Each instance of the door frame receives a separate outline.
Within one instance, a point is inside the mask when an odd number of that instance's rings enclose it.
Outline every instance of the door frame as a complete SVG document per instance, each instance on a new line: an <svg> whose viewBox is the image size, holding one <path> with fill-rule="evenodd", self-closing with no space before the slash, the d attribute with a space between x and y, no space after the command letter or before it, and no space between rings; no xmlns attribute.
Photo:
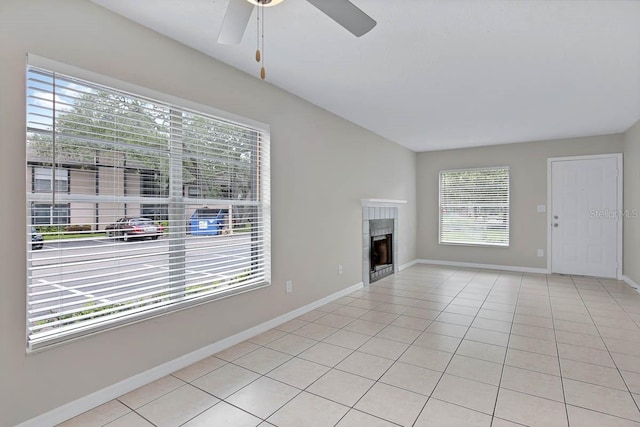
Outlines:
<svg viewBox="0 0 640 427"><path fill-rule="evenodd" d="M624 220L623 209L623 153L612 153L606 154L575 156L547 158L547 273L552 275L552 163L559 161L586 160L607 159L617 159L617 213L619 220L617 224L617 245L616 256L617 268L616 275L617 280L622 280L623 274L623 224Z"/></svg>

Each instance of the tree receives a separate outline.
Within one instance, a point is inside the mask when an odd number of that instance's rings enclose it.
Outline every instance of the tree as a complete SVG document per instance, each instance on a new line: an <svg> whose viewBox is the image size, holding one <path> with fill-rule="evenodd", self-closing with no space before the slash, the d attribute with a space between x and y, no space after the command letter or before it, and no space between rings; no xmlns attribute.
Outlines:
<svg viewBox="0 0 640 427"><path fill-rule="evenodd" d="M169 157L179 153L171 148L181 139L182 144L182 185L196 186L198 199L221 200L255 200L257 193L257 157L255 151L257 135L255 131L200 114L184 111L177 113L168 105L68 78L45 78L42 71L35 71L30 80L36 81L30 97L39 111L39 126L31 126L28 133L29 160L34 163L65 166L84 169L110 168L124 170L141 175L146 187L142 195L168 198L170 185ZM43 102L51 97L54 101ZM55 154L53 139L55 133ZM29 120L35 124L38 120Z"/></svg>

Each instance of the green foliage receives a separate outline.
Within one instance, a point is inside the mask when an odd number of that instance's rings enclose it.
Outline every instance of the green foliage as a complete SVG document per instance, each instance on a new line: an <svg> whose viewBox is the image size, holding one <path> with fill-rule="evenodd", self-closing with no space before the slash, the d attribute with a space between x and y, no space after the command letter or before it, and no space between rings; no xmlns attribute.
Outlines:
<svg viewBox="0 0 640 427"><path fill-rule="evenodd" d="M71 225L53 225L37 226L36 229L43 234L43 238L47 241L63 239L86 238L101 237L105 234L101 232L92 232L92 225L85 225L73 224Z"/></svg>
<svg viewBox="0 0 640 427"><path fill-rule="evenodd" d="M65 108L57 111L55 121L55 163L61 165L72 165L83 168L93 168L101 165L145 171L152 171L156 189L155 195L167 197L169 185L169 157L172 135L179 134L183 144L183 184L198 187L198 198L249 199L255 197L254 160L255 156L251 149L257 136L254 131L200 114L185 112L176 112L168 105L95 86L77 88L80 84L71 80L57 79L56 88L66 100ZM53 149L53 129L40 127L29 129L28 138L33 161L37 160L51 165Z"/></svg>
<svg viewBox="0 0 640 427"><path fill-rule="evenodd" d="M218 286L223 283L222 280L218 280L213 282L189 286L185 287L185 296L195 294L200 292L204 290L210 290Z"/></svg>
<svg viewBox="0 0 640 427"><path fill-rule="evenodd" d="M68 232L76 232L91 231L92 229L91 225L80 225L76 224L74 225L69 225L64 229Z"/></svg>
<svg viewBox="0 0 640 427"><path fill-rule="evenodd" d="M98 307L93 307L96 305L95 302L89 302L85 304L85 308L84 310L73 312L75 313L60 315L54 318L50 318L42 321L35 322L35 325L41 326L47 324L70 319L77 318L83 317L83 321L84 320L92 319L116 312L119 310L112 311L114 312L105 313L103 312L122 306L126 304L111 304ZM82 316L88 316L86 315L90 315L87 319Z"/></svg>
<svg viewBox="0 0 640 427"><path fill-rule="evenodd" d="M45 225L43 226L37 226L36 229L41 233L45 234L62 233L65 231L67 226L63 225Z"/></svg>
<svg viewBox="0 0 640 427"><path fill-rule="evenodd" d="M83 233L58 234L44 234L42 238L46 241L67 240L71 239L88 238L97 238L104 237L106 233L102 232L86 233L87 232Z"/></svg>

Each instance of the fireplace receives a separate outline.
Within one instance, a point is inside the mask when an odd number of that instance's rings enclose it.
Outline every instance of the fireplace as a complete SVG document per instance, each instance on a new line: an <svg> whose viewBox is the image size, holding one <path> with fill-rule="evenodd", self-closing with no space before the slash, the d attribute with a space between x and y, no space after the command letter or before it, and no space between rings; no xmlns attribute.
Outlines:
<svg viewBox="0 0 640 427"><path fill-rule="evenodd" d="M393 274L399 270L399 258L398 229L399 208L407 202L403 200L375 199L362 199L362 245L363 249L362 268L362 281L365 286L382 278Z"/></svg>

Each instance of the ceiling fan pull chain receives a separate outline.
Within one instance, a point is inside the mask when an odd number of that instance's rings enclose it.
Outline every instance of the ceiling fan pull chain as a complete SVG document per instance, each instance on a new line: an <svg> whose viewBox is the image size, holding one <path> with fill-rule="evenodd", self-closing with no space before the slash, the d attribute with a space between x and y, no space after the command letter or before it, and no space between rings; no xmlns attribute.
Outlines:
<svg viewBox="0 0 640 427"><path fill-rule="evenodd" d="M260 34L260 16L259 9L256 14L256 24L257 22L256 31L256 41L257 41L255 57L256 60L259 64L261 62L260 41L259 42Z"/></svg>
<svg viewBox="0 0 640 427"><path fill-rule="evenodd" d="M264 28L265 24L264 11L264 5L261 5L260 7L262 11L262 31L261 38L262 44L261 49L262 47L262 53L261 57L262 61L262 66L260 72L260 76L263 81L265 79L266 73L264 65Z"/></svg>

